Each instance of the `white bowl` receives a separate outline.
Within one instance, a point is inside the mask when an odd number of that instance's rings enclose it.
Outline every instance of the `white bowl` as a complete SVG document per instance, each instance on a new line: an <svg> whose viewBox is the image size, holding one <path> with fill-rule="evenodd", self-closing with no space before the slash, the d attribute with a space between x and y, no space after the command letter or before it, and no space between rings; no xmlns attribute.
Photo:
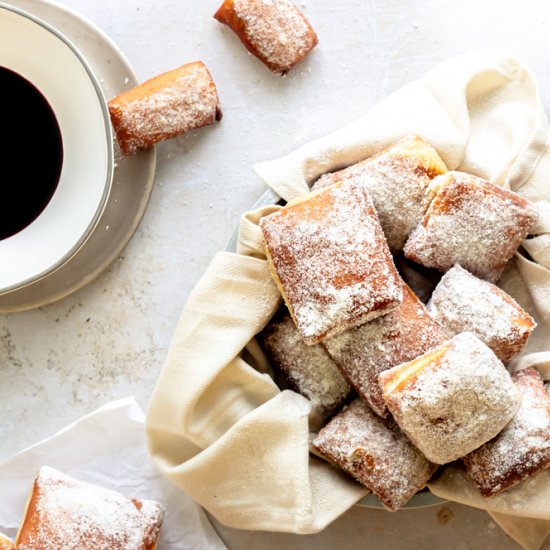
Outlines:
<svg viewBox="0 0 550 550"><path fill-rule="evenodd" d="M72 43L50 25L25 12L0 2L0 65L18 73L32 83L46 98L54 112L61 131L63 146L63 165L56 191L45 209L31 224L15 235L0 241L0 295L40 279L65 263L85 241L98 221L110 193L113 168L113 141L107 105L98 82L85 60ZM33 148L40 146L33 142L32 128L29 128L28 143L21 145L28 148L28 161L33 163Z"/></svg>

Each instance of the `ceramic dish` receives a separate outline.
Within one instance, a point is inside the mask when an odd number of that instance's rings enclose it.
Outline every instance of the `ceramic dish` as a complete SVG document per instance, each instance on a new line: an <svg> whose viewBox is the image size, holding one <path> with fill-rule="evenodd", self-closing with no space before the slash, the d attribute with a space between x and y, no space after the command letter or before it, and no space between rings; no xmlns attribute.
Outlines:
<svg viewBox="0 0 550 550"><path fill-rule="evenodd" d="M54 113L60 129L63 149L63 163L57 187L47 206L32 223L14 235L0 241L0 293L4 293L40 279L66 262L82 245L97 223L108 198L112 182L113 154L111 127L106 102L98 81L86 60L73 43L54 27L31 14L0 2L0 65L18 74L34 85L45 97ZM29 162L33 162L33 148L41 146L33 142L33 132L31 127L28 132L28 142L20 145L29 148Z"/></svg>
<svg viewBox="0 0 550 550"><path fill-rule="evenodd" d="M0 312L10 312L34 308L60 299L77 290L94 279L117 258L136 230L145 211L152 190L156 159L155 149L144 151L132 157L122 157L115 146L115 161L112 187L108 199L95 227L86 240L74 255L56 270L24 287L0 295ZM13 5L30 13L53 25L78 47L94 71L101 85L105 97L109 98L137 84L138 78L127 60L113 42L96 27L71 10L43 0L13 0Z"/></svg>
<svg viewBox="0 0 550 550"><path fill-rule="evenodd" d="M427 488L418 492L407 504L402 507L404 509L413 509L422 508L439 505L448 501L433 495ZM265 206L276 204L281 200L277 194L270 190L268 190L260 197L256 203L252 206L250 210L255 210ZM384 509L384 507L376 496L369 494L358 502L357 505L369 508ZM227 246L227 251L232 252L237 252L238 234L238 228L234 233Z"/></svg>

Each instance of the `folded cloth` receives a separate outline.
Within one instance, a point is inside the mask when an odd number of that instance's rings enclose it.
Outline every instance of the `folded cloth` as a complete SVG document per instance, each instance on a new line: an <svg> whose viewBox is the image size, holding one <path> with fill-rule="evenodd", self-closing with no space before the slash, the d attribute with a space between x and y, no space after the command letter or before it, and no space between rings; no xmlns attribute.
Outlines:
<svg viewBox="0 0 550 550"><path fill-rule="evenodd" d="M237 254L222 252L216 256L185 306L168 356L149 407L147 425L150 452L162 473L226 524L237 528L308 533L319 531L360 499L367 491L308 453L308 401L289 391L280 392L267 374L268 366L253 338L265 325L280 303L279 294L270 276L257 223L261 217L279 207L275 206L244 214L241 222ZM535 351L547 350L550 339L550 163L548 124L533 76L519 61L504 52L491 50L457 56L436 67L423 78L399 89L355 122L280 159L255 165L255 170L276 193L287 201L308 192L312 182L320 175L364 159L409 133L420 134L436 148L449 168L467 171L513 190L538 203L541 216L533 236L523 243L528 255L516 254L500 282L540 323L529 349ZM525 484L532 498L518 497L524 486L487 501L474 492L460 469L451 467L429 487L444 498L487 509L511 536L531 550L540 547L550 527L550 473L543 473ZM521 359L544 370L545 358L537 354Z"/></svg>

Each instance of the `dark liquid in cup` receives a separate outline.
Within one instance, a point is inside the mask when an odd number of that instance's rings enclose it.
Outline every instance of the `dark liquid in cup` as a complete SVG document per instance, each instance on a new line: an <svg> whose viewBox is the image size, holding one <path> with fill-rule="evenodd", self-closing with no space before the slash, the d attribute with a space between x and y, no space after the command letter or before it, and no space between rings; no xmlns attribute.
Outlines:
<svg viewBox="0 0 550 550"><path fill-rule="evenodd" d="M46 99L36 87L20 75L4 67L0 67L0 102L2 106L0 118L0 159L1 163L0 176L0 240L16 234L34 221L49 203L58 185L63 159L63 147L60 129L54 113Z"/></svg>

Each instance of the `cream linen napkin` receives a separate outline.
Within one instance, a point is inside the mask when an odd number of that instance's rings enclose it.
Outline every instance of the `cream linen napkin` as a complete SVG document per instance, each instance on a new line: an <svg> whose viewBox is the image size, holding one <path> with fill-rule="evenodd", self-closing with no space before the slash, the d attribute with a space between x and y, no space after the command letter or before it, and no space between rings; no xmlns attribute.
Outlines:
<svg viewBox="0 0 550 550"><path fill-rule="evenodd" d="M243 215L240 228L238 254L223 252L216 256L185 306L168 356L151 401L147 421L150 451L162 473L227 525L247 529L312 533L322 529L364 495L366 491L308 453L308 401L290 391L279 391L267 373L268 366L253 338L265 325L281 301L266 265L258 219L278 207L270 207ZM287 200L308 192L310 184L320 175L363 159L409 133L420 134L436 147L449 168L467 171L514 190L539 203L541 219L535 236L524 243L530 258L517 254L502 280L503 286L536 315L540 325L537 338L541 351L550 337L550 204L550 162L548 125L533 76L516 59L501 51L480 51L450 59L429 72L424 78L404 86L349 126L304 146L284 158L255 165L255 170L275 192ZM461 476L450 469L430 488L444 497L487 509L506 531L527 548L539 548L550 526L550 485L547 474L539 475L540 483L529 483L531 499L515 498L520 489L489 501L482 501ZM546 361L537 355L523 359L537 365Z"/></svg>

